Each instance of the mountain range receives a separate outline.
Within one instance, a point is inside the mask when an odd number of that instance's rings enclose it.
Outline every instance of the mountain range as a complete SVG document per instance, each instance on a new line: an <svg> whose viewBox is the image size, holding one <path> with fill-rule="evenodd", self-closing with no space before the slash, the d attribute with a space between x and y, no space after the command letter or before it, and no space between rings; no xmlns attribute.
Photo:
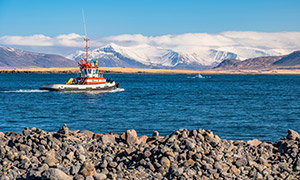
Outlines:
<svg viewBox="0 0 300 180"><path fill-rule="evenodd" d="M282 56L300 49L300 32L265 32L243 31L227 31L229 32L211 33L196 33L170 34L154 36L148 36L140 34L126 34L102 37L91 37L89 43L89 50L90 58L97 60L101 66L111 66L153 68L176 69L197 69L197 70L214 67L226 59L234 59L245 60L251 58L274 56ZM41 34L25 36L0 36L0 46L48 54L57 54L73 60L77 60L84 56L84 49L85 45L83 40L84 36L74 33L62 34L53 37Z"/></svg>
<svg viewBox="0 0 300 180"><path fill-rule="evenodd" d="M89 52L89 59L93 60L97 60L100 67L122 67L164 69L182 69L199 70L211 68L226 70L252 70L275 69L291 69L300 68L300 51L295 51L287 55L275 56L265 56L240 60L236 59L239 55L229 52L219 51L212 49L205 52L190 53L192 54L178 52L168 49L146 45L142 45L127 47L117 45L113 43L107 45L100 48L97 48ZM70 59L57 55L31 52L12 48L0 47L0 68L30 68L39 67L43 68L60 67L77 67L76 61L85 57L85 51L77 51L76 54L70 55Z"/></svg>
<svg viewBox="0 0 300 180"><path fill-rule="evenodd" d="M68 59L64 57L58 55L39 53L32 52L11 48L4 47L0 47L0 68L41 68L62 67L77 67L77 63L73 60Z"/></svg>
<svg viewBox="0 0 300 180"><path fill-rule="evenodd" d="M131 67L135 68L172 69L181 69L200 70L210 68L220 63L225 59L233 59L237 57L237 55L233 53L211 49L208 50L189 53L177 52L173 50L159 47L152 46L145 44L134 46L127 47L118 45L113 43L107 45L90 51L89 56L90 60L97 60L100 66L109 67ZM85 51L78 51L75 53L67 57L76 61L85 57Z"/></svg>
<svg viewBox="0 0 300 180"><path fill-rule="evenodd" d="M213 69L232 70L264 70L269 69L267 70L284 69L299 69L300 67L300 51L296 51L287 55L279 56L269 56L263 57L251 58L241 61L242 60L233 59L229 59L225 60Z"/></svg>

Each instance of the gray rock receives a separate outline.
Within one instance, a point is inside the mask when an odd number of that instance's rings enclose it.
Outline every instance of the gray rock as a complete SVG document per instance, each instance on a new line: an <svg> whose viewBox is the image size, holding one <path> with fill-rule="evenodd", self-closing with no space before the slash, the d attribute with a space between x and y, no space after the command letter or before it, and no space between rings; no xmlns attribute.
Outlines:
<svg viewBox="0 0 300 180"><path fill-rule="evenodd" d="M31 171L30 169L26 175L26 180L32 180L41 179L41 175L43 171L35 170L31 169Z"/></svg>
<svg viewBox="0 0 300 180"><path fill-rule="evenodd" d="M69 134L69 129L65 123L58 131L58 133L63 135L68 136Z"/></svg>
<svg viewBox="0 0 300 180"><path fill-rule="evenodd" d="M81 154L80 153L78 158L81 163L85 162L86 160L86 159L85 155Z"/></svg>
<svg viewBox="0 0 300 180"><path fill-rule="evenodd" d="M295 131L290 129L289 128L287 138L290 140L299 140L300 138L299 134Z"/></svg>
<svg viewBox="0 0 300 180"><path fill-rule="evenodd" d="M94 134L93 132L87 130L84 130L79 132L79 133L83 134L88 137L91 138L93 138Z"/></svg>
<svg viewBox="0 0 300 180"><path fill-rule="evenodd" d="M93 176L95 172L95 168L93 164L87 163L86 163L82 165L80 170L79 173L80 174L81 174L85 177L89 176Z"/></svg>
<svg viewBox="0 0 300 180"><path fill-rule="evenodd" d="M154 165L150 162L148 162L147 164L147 168L148 166L150 170L154 172L155 170L155 169Z"/></svg>
<svg viewBox="0 0 300 180"><path fill-rule="evenodd" d="M167 168L171 167L170 166L170 160L166 157L162 157L161 161L161 165Z"/></svg>
<svg viewBox="0 0 300 180"><path fill-rule="evenodd" d="M55 165L60 161L56 159L55 155L55 151L52 150L46 153L46 157L44 161L44 163L46 163L49 167L50 165L50 167Z"/></svg>
<svg viewBox="0 0 300 180"><path fill-rule="evenodd" d="M5 175L4 175L0 177L0 180L10 180L10 178Z"/></svg>
<svg viewBox="0 0 300 180"><path fill-rule="evenodd" d="M7 157L10 161L14 161L14 160L16 156L14 153L10 152L8 152Z"/></svg>
<svg viewBox="0 0 300 180"><path fill-rule="evenodd" d="M42 171L42 172L50 168L49 167L47 164L42 164L41 166L37 168L39 170L37 171Z"/></svg>
<svg viewBox="0 0 300 180"><path fill-rule="evenodd" d="M257 145L262 144L260 143L262 142L257 139L251 139L253 140L248 140L246 143L252 146L259 146Z"/></svg>
<svg viewBox="0 0 300 180"><path fill-rule="evenodd" d="M81 168L79 164L75 165L72 165L70 168L70 174L74 175L78 173L80 169Z"/></svg>
<svg viewBox="0 0 300 180"><path fill-rule="evenodd" d="M229 173L233 174L237 176L240 175L240 170L235 167L237 166L232 165L234 166L231 166L230 170L229 168Z"/></svg>
<svg viewBox="0 0 300 180"><path fill-rule="evenodd" d="M229 168L230 167L225 164L225 163L218 161L216 163L215 161L214 168L218 170L220 171L218 172L227 172Z"/></svg>
<svg viewBox="0 0 300 180"><path fill-rule="evenodd" d="M76 174L73 179L74 180L84 180L85 179L83 175L79 174Z"/></svg>
<svg viewBox="0 0 300 180"><path fill-rule="evenodd" d="M28 136L31 132L28 127L25 127L23 131L23 135L26 136Z"/></svg>
<svg viewBox="0 0 300 180"><path fill-rule="evenodd" d="M238 168L244 166L245 166L249 163L248 162L246 158L238 158L240 159L236 160L235 164Z"/></svg>
<svg viewBox="0 0 300 180"><path fill-rule="evenodd" d="M95 179L91 176L88 176L84 179L87 180L93 180Z"/></svg>
<svg viewBox="0 0 300 180"><path fill-rule="evenodd" d="M94 176L93 176L95 180L105 180L107 178L106 174L102 173L95 173Z"/></svg>
<svg viewBox="0 0 300 180"><path fill-rule="evenodd" d="M159 132L158 131L154 131L152 135L153 136L159 136Z"/></svg>
<svg viewBox="0 0 300 180"><path fill-rule="evenodd" d="M151 156L153 154L148 150L147 149L144 153L144 156L147 158Z"/></svg>
<svg viewBox="0 0 300 180"><path fill-rule="evenodd" d="M113 168L117 167L118 163L116 162L111 162L113 161L109 162L108 166L109 164L109 167Z"/></svg>
<svg viewBox="0 0 300 180"><path fill-rule="evenodd" d="M46 170L42 173L42 179L45 180L71 180L74 178L71 176L69 176L59 169L55 168L50 168Z"/></svg>
<svg viewBox="0 0 300 180"><path fill-rule="evenodd" d="M120 135L121 139L125 140L128 145L132 145L139 144L139 139L138 139L136 131L133 129L129 130L128 130L124 132Z"/></svg>
<svg viewBox="0 0 300 180"><path fill-rule="evenodd" d="M298 157L294 165L294 171L300 171L300 157Z"/></svg>
<svg viewBox="0 0 300 180"><path fill-rule="evenodd" d="M108 163L107 160L104 159L100 165L101 168L107 168Z"/></svg>
<svg viewBox="0 0 300 180"><path fill-rule="evenodd" d="M103 144L107 144L108 143L114 144L116 142L115 139L115 135L107 134L104 135L100 138Z"/></svg>

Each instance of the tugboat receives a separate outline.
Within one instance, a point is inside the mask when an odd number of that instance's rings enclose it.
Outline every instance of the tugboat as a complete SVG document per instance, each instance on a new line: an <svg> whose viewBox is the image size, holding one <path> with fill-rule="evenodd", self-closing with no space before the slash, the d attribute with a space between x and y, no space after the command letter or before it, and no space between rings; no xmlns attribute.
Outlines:
<svg viewBox="0 0 300 180"><path fill-rule="evenodd" d="M105 79L101 73L99 71L98 66L98 62L95 60L91 62L88 58L88 38L85 37L84 39L86 43L86 57L85 59L81 59L78 63L78 65L80 69L80 73L77 74L78 76L75 80L72 78L69 79L66 84L45 84L41 87L38 89L43 90L55 91L68 92L83 92L90 91L109 92L118 88L119 84L114 81L110 79Z"/></svg>

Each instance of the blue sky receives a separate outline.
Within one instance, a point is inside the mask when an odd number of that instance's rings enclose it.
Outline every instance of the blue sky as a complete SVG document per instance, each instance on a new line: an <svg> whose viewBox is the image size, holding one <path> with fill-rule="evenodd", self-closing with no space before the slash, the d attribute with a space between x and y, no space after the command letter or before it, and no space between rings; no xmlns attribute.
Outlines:
<svg viewBox="0 0 300 180"><path fill-rule="evenodd" d="M208 0L204 1L198 0L181 0L183 1L172 0L84 0L0 0L0 36L9 35L18 35L25 36L37 34L43 34L49 36L54 36L71 33L84 34L81 9L84 8L87 26L88 37L98 37L123 34L141 34L149 36L155 36L167 34L198 33L217 33L227 31L253 31L268 32L291 31L300 31L300 0Z"/></svg>

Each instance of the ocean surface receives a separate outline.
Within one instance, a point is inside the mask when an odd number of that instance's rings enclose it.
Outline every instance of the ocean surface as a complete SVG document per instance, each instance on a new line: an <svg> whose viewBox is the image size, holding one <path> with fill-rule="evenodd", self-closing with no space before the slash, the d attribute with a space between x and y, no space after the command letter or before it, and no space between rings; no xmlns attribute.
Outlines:
<svg viewBox="0 0 300 180"><path fill-rule="evenodd" d="M210 129L221 138L235 140L249 140L255 138L264 141L276 141L286 135L289 128L300 132L300 76L292 75L204 75L205 78L197 78L193 75L138 75L106 74L105 78L111 78L120 84L120 89L109 93L67 93L40 91L39 87L46 83L65 83L70 77L77 77L73 74L0 74L0 131L5 132L10 131L21 132L26 127L36 127L48 131L57 131L65 122L70 130L88 130L99 133L106 133L110 131L121 133L128 129L135 129L139 135L146 135L151 136L154 130L159 131L160 135L167 135L178 129L186 128L190 130L195 129Z"/></svg>

